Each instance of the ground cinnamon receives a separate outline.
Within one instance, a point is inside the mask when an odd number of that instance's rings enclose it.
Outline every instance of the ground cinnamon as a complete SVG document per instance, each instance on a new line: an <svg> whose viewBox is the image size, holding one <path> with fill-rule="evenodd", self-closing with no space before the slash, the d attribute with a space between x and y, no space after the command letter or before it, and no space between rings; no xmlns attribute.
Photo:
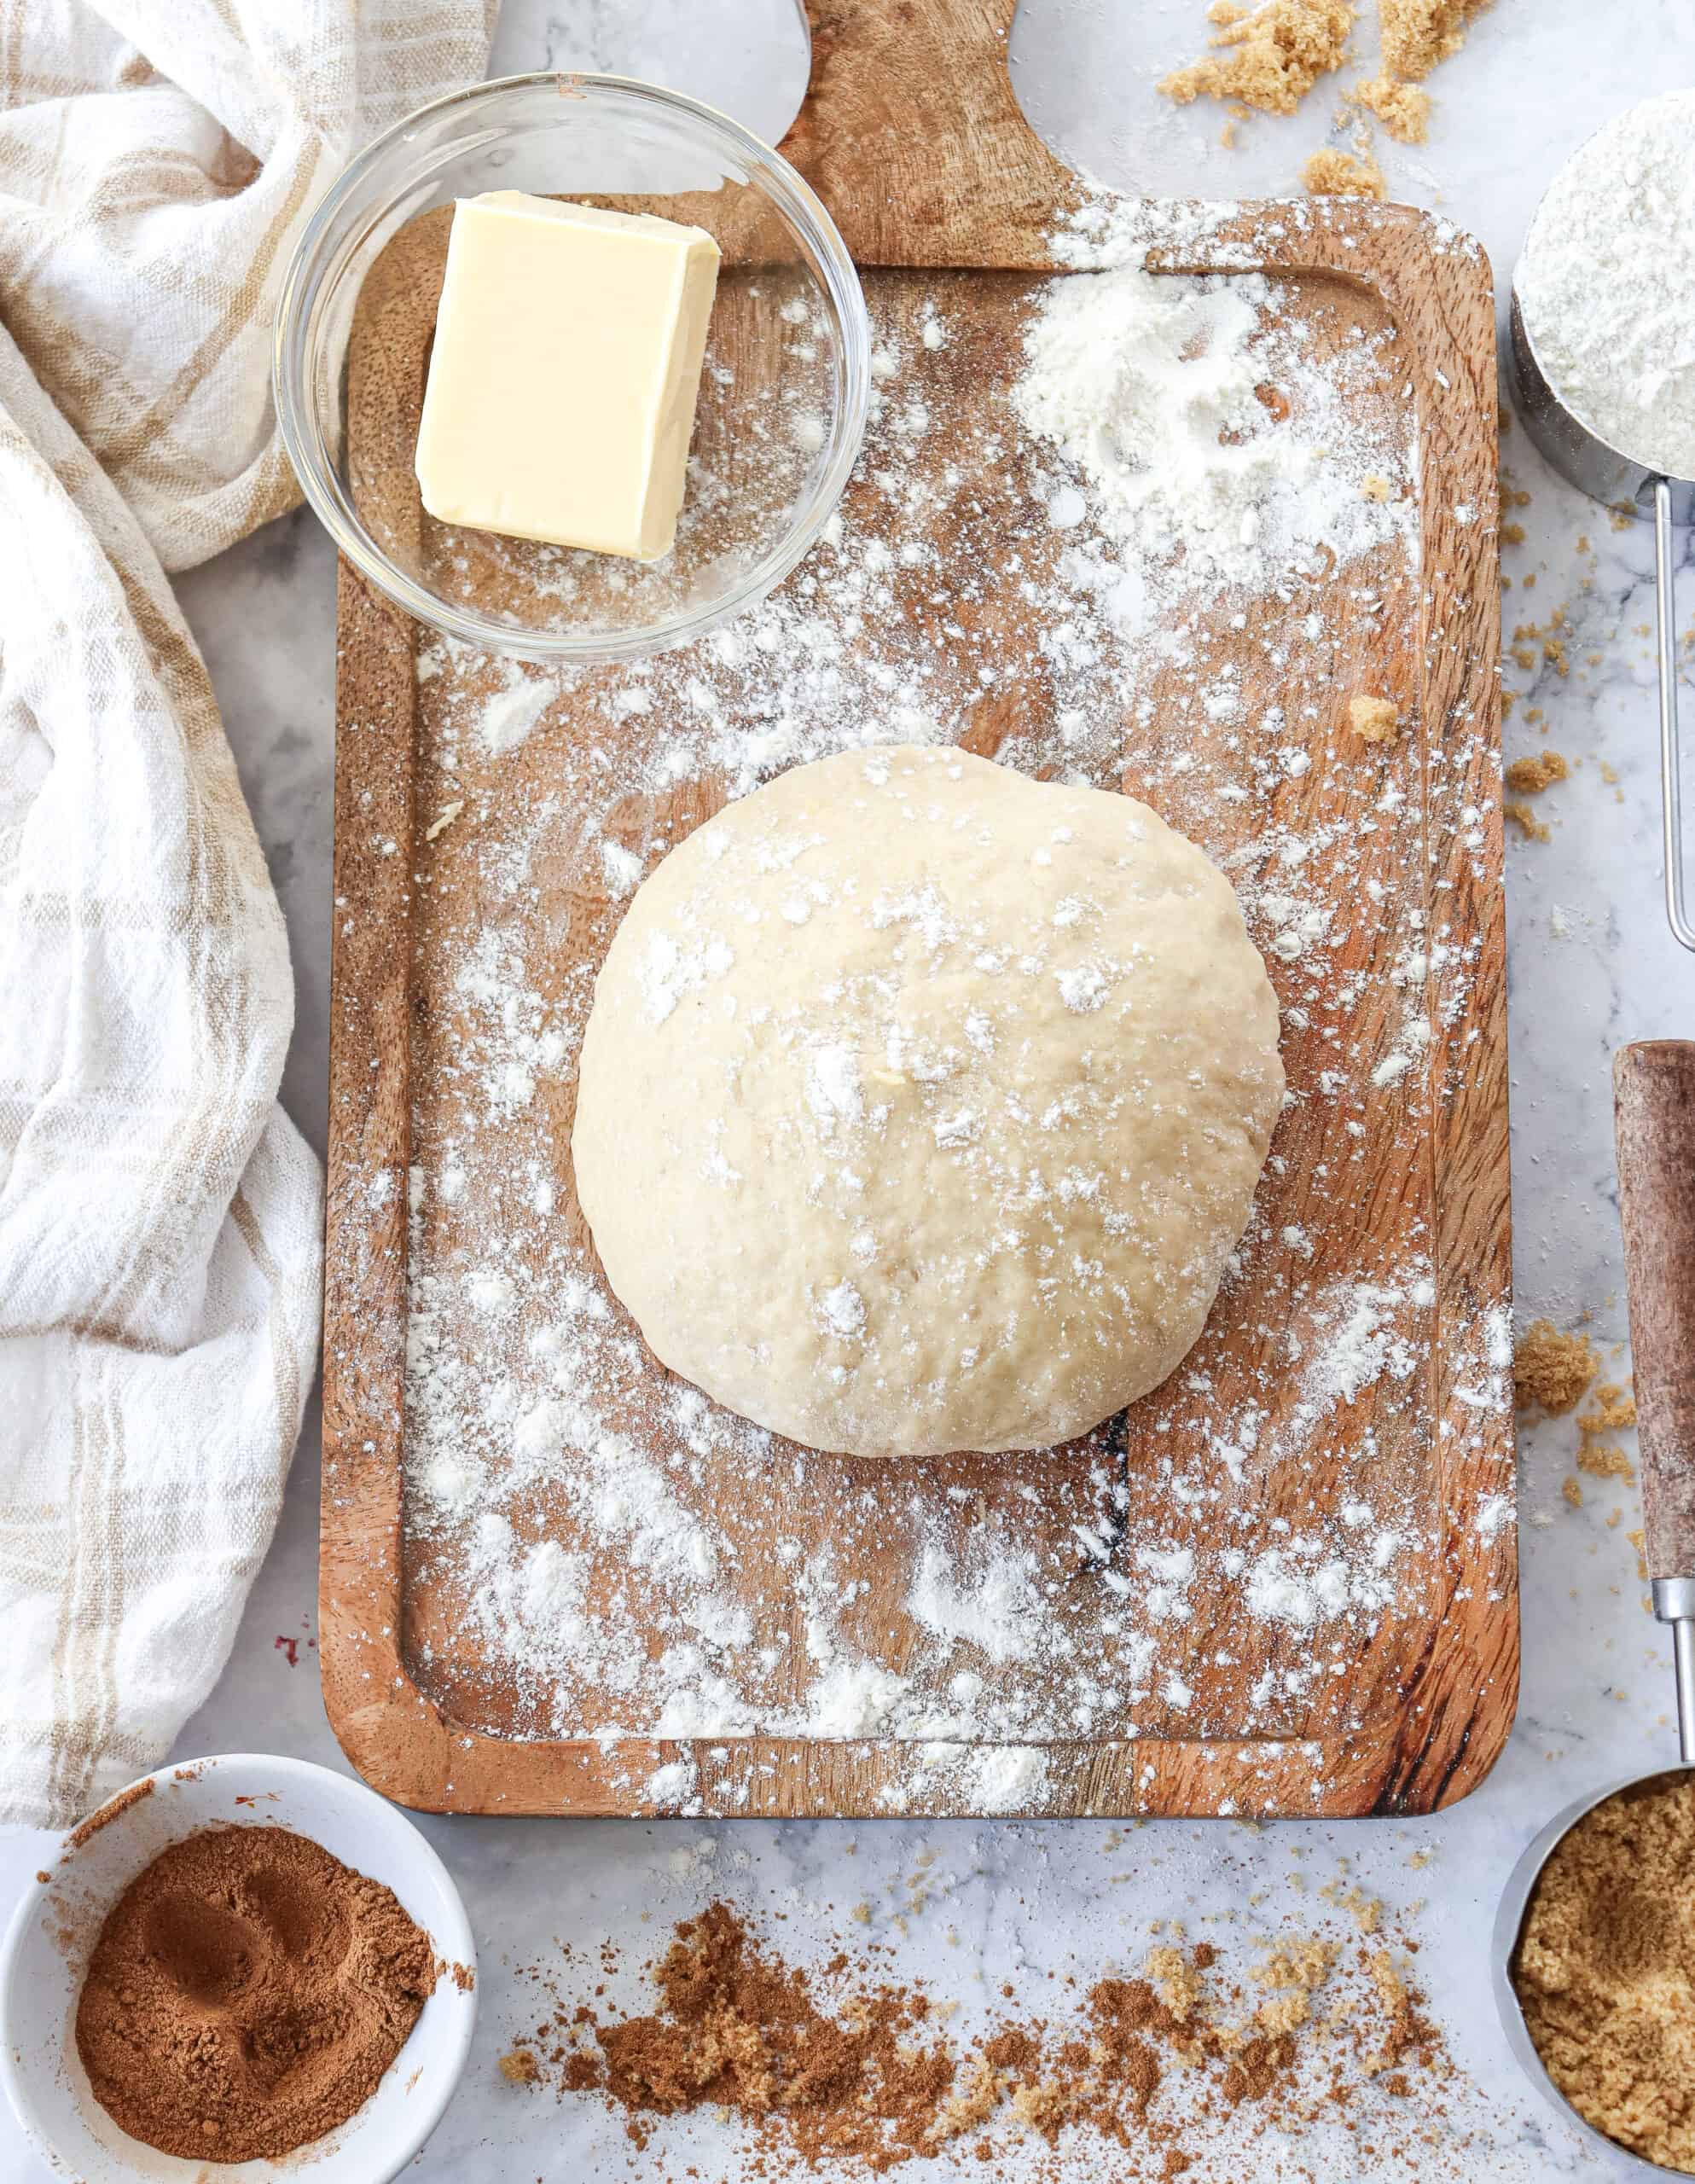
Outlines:
<svg viewBox="0 0 1695 2184"><path fill-rule="evenodd" d="M1122 2184L1164 2184L1260 2129L1284 2137L1350 2101L1399 2106L1417 2073L1426 2100L1448 2068L1437 2037L1387 1950L1361 1940L1350 1949L1296 1935L1279 1945L1246 1986L1228 1978L1211 1943L1181 1943L1180 1932L1146 1952L1145 1972L1066 1984L1050 2013L1012 2014L968 2040L951 2034L948 2015L920 1985L891 1982L842 1949L811 1975L780 1958L722 1901L682 1922L651 1972L657 1994L653 2011L610 2020L539 1967L531 1975L554 2001L552 2013L498 2062L509 2085L600 2095L624 2113L628 2135L655 2177L674 2178L659 2135L665 2117L705 2107L738 2115L753 2140L748 2175L877 2175L936 2156L976 2176L1017 2157L1018 2174L1068 2181L1079 2133L1106 2142ZM616 1954L603 1949L594 1956L596 1995ZM1416 2143L1423 2127L1409 2120L1396 2135Z"/></svg>
<svg viewBox="0 0 1695 2184"><path fill-rule="evenodd" d="M279 1827L210 1827L169 1847L130 1885L107 1919L91 1958L75 2018L77 2047L96 2100L131 2136L179 2158L223 2163L282 2157L340 2125L367 2100L408 2036L438 1974L430 1941L388 1889L352 1870L317 1844Z"/></svg>

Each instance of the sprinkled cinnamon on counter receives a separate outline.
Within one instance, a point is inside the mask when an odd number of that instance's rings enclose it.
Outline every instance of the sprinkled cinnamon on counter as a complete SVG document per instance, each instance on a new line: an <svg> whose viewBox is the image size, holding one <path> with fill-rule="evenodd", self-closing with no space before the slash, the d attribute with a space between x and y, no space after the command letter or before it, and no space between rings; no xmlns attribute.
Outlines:
<svg viewBox="0 0 1695 2184"><path fill-rule="evenodd" d="M756 2149L749 2173L879 2175L951 2146L977 2175L1020 2146L1019 2170L1056 2184L1074 2171L1077 2130L1104 2139L1123 2184L1163 2184L1221 2152L1235 2128L1291 2135L1373 2098L1404 2099L1415 2068L1428 2097L1453 2075L1441 2043L1385 1947L1297 1934L1277 1939L1244 1985L1226 1977L1213 1943L1183 1944L1180 1928L1147 1952L1142 1975L1105 1975L1065 2001L1044 1994L1042 2015L1017 2013L1013 1987L1001 1989L1010 2013L970 2038L944 2034L949 2017L920 1985L896 1984L839 1950L813 1974L776 1958L722 1901L681 1924L652 1973L658 1992L654 2012L612 2020L533 1972L554 1999L553 2017L500 2064L507 2077L534 2082L513 2058L535 2059L539 2078L560 2091L594 2092L625 2113L631 2143L653 2160L664 2117L706 2107L727 2108L742 2124ZM1410 2144L1419 2128L1397 2107L1390 2128ZM590 1959L597 1994L614 1959L602 1949Z"/></svg>

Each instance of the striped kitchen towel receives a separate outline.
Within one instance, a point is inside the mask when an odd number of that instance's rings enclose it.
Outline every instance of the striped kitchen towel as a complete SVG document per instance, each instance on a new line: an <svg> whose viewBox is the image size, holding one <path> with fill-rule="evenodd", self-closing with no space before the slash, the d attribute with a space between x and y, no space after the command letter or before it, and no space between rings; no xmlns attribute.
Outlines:
<svg viewBox="0 0 1695 2184"><path fill-rule="evenodd" d="M276 1101L293 1011L286 934L203 665L165 581L290 506L295 493L268 401L269 346L276 291L301 221L358 142L421 102L482 73L494 0L0 0L0 1820L61 1826L159 1759L219 1673L271 1531L312 1374L319 1314L321 1188L316 1160Z"/></svg>

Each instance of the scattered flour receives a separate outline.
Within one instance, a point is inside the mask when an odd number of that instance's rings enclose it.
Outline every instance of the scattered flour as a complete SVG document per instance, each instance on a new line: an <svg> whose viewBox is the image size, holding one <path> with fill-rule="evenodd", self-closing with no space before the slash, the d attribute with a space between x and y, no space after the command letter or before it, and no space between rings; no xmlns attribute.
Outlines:
<svg viewBox="0 0 1695 2184"><path fill-rule="evenodd" d="M1347 562L1394 540L1411 549L1416 539L1412 479L1403 470L1402 491L1378 499L1361 491L1358 430L1349 424L1345 372L1309 366L1300 373L1301 421L1291 419L1291 397L1266 398L1270 361L1262 327L1274 298L1272 285L1258 275L1182 282L1129 264L1054 284L1025 337L1028 365L1014 392L1015 408L1031 433L1058 446L1084 482L1049 514L1067 528L1087 505L1106 536L1129 550L1106 600L1107 610L1138 634L1152 582L1184 590L1219 584L1259 591L1274 583Z"/></svg>
<svg viewBox="0 0 1695 2184"><path fill-rule="evenodd" d="M1346 1259L1328 1258L1368 1131L1427 1130L1438 1033L1466 995L1476 950L1425 924L1416 737L1380 751L1338 732L1335 618L1375 644L1410 623L1416 469L1394 333L1361 329L1324 372L1265 281L1160 280L1126 269L1148 246L1203 238L1210 213L1187 210L1152 235L1134 209L1092 205L1067 228L1059 255L1097 277L1049 289L1031 311L1028 366L1013 402L953 423L957 460L941 470L910 460L944 415L950 322L944 300L877 327L873 421L854 494L788 585L699 647L582 684L576 702L604 707L603 739L560 739L557 777L541 798L502 810L502 761L571 681L483 667L444 639L426 648L431 810L453 802L493 819L431 844L457 892L421 876L434 992L452 1001L421 1032L438 1096L414 1136L404 1458L408 1552L446 1610L411 1666L476 1721L451 1635L455 1617L530 1737L897 1740L907 1759L885 1804L1007 1812L1039 1807L1067 1739L1181 1734L1218 1738L1220 1800L1252 1805L1252 1774L1278 1743L1355 1722L1352 1634L1424 1609L1444 1516L1419 1464L1385 1463L1380 1445L1431 1366L1429 1272L1416 1204L1401 1227L1351 1215ZM1006 763L1104 786L1125 778L1223 863L1278 976L1292 1067L1289 1127L1322 1148L1323 1196L1286 1204L1279 1150L1226 1289L1266 1327L1264 1376L1222 1380L1206 1341L1145 1407L1129 1465L1111 1426L1063 1457L937 1470L934 1489L874 1495L859 1472L786 1447L652 1368L555 1207L561 1112L593 980L535 903L577 866L618 901L665 851L675 800L745 793L781 768L848 745L985 739ZM847 1144L878 1097L866 1059L828 1041L796 1059L802 1097ZM701 939L647 966L647 1006L665 1014L723 974L724 942ZM628 1780L630 1803L690 1809L703 1794L692 1762L643 1763ZM813 1306L844 1339L864 1320L858 1264ZM1216 1653L1252 1658L1250 1697L1218 1718ZM1440 819L1468 741L1453 722L1427 793ZM1081 1014L1099 1008L1112 966L1102 962L1064 996ZM1480 1339L1465 1379L1491 1403L1501 1374ZM958 585L939 596L932 574L943 535L957 543ZM1486 1490L1467 1518L1485 1541L1506 1523ZM924 947L932 905L885 904ZM898 1593L875 1585L891 1536L903 1542ZM1273 1379L1294 1374L1301 1400L1274 1414ZM1303 1482L1321 1454L1333 1482L1315 1502ZM1387 989L1399 1014L1380 1022L1361 1006ZM965 1023L962 1051L997 1029ZM1025 688L1052 700L1025 721Z"/></svg>
<svg viewBox="0 0 1695 2184"><path fill-rule="evenodd" d="M491 756L501 756L514 749L529 735L554 694L546 678L527 675L514 665L509 670L508 685L488 700L481 716L480 734L485 747Z"/></svg>
<svg viewBox="0 0 1695 2184"><path fill-rule="evenodd" d="M1695 92L1686 88L1646 100L1614 118L1565 162L1544 195L1515 270L1513 284L1528 334L1545 375L1568 406L1601 438L1646 467L1680 479L1695 474Z"/></svg>

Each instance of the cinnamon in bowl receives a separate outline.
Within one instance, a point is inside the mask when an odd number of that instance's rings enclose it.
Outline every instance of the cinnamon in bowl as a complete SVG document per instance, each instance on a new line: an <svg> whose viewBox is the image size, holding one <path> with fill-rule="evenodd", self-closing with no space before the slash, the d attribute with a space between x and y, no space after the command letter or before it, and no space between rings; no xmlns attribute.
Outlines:
<svg viewBox="0 0 1695 2184"><path fill-rule="evenodd" d="M312 1839L283 1828L212 1824L167 1846L130 1882L106 1919L89 1964L74 2018L76 2043L95 2098L130 2136L176 2157L224 2163L278 2158L336 2129L369 2100L408 2037L441 1972L428 1937L388 1888L353 1870Z"/></svg>

